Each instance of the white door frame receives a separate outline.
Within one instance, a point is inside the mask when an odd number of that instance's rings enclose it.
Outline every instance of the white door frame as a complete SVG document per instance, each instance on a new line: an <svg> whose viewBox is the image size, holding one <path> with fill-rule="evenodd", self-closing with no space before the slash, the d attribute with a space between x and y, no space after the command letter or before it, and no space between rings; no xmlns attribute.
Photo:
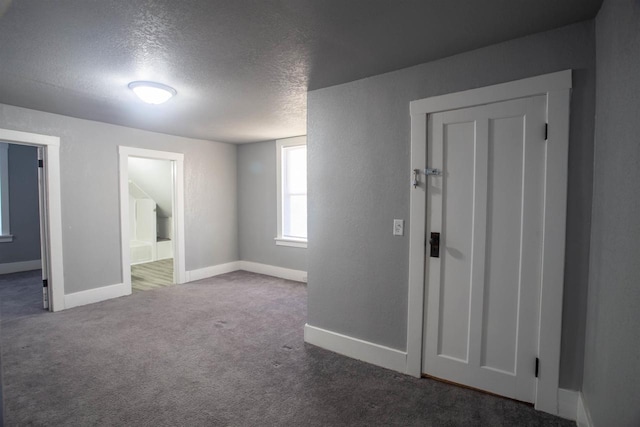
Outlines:
<svg viewBox="0 0 640 427"><path fill-rule="evenodd" d="M536 385L535 402L536 409L558 415L558 391L564 270L569 123L570 94L572 85L572 70L558 72L501 84L413 101L410 103L411 121L411 169L424 170L427 166L427 115L434 113L538 95L547 95L547 106L548 140L546 144L546 160L544 174L544 187L545 201L543 225L543 239L542 272L539 321L538 354L540 361L540 370ZM423 321L425 313L425 244L426 184L424 175L419 175L417 187L410 190L410 244L406 373L418 377L422 372Z"/></svg>
<svg viewBox="0 0 640 427"><path fill-rule="evenodd" d="M59 311L64 309L64 279L62 233L61 206L60 159L60 137L10 130L0 128L0 140L7 143L40 147L44 149L45 176L44 183L39 181L39 185L44 194L47 205L43 208L44 216L40 218L41 225L44 220L46 226L40 228L46 230L45 235L41 235L41 257L48 257L47 276L49 292L49 311Z"/></svg>
<svg viewBox="0 0 640 427"><path fill-rule="evenodd" d="M172 198L174 202L173 211L173 233L174 267L174 279L176 284L186 283L185 258L184 222L184 154L123 146L119 147L120 212L121 234L122 268L123 283L126 288L126 295L131 294L130 248L129 244L130 238L129 209L128 166L128 157L135 157L174 161L174 169Z"/></svg>

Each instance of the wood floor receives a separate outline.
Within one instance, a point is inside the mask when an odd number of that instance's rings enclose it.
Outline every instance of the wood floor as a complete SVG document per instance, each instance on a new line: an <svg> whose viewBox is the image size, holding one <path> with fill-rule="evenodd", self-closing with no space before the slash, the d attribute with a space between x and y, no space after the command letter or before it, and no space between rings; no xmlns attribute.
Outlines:
<svg viewBox="0 0 640 427"><path fill-rule="evenodd" d="M173 273L173 259L164 259L164 260L134 265L131 266L131 280L133 293L134 292L144 291L169 286L174 284Z"/></svg>

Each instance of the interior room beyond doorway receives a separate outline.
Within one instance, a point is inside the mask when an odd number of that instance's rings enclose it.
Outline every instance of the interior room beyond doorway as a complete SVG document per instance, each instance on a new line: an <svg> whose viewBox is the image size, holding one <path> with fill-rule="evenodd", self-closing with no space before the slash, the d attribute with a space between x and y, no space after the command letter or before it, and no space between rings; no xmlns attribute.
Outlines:
<svg viewBox="0 0 640 427"><path fill-rule="evenodd" d="M133 291L143 291L166 286L176 283L174 279L173 192L173 163L169 160L152 159L135 157L128 157L129 227L131 263L131 283Z"/></svg>

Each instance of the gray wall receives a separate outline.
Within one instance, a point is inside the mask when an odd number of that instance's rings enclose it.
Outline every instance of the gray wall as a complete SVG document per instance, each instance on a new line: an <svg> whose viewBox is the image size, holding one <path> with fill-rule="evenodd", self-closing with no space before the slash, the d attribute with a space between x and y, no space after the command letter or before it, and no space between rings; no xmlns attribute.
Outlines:
<svg viewBox="0 0 640 427"><path fill-rule="evenodd" d="M629 0L606 0L596 19L596 57L597 73L595 155L595 171L591 244L591 263L588 306L583 392L595 426L640 426L640 167L640 122L637 115L640 110L640 2Z"/></svg>
<svg viewBox="0 0 640 427"><path fill-rule="evenodd" d="M12 242L0 243L0 263L7 263L36 260L41 259L39 211L37 148L33 147L9 144L8 152L9 168L9 203L10 231L14 237Z"/></svg>
<svg viewBox="0 0 640 427"><path fill-rule="evenodd" d="M122 282L120 231L118 156L118 145L185 153L185 223L186 269L191 270L238 260L237 229L236 147L233 145L173 136L57 115L0 104L0 127L10 129L59 136L61 140L61 179L65 293L72 293Z"/></svg>
<svg viewBox="0 0 640 427"><path fill-rule="evenodd" d="M587 285L593 156L594 75L594 23L590 21L515 40L394 72L308 93L309 219L308 281L308 321L312 325L401 350L406 350L409 230L401 237L392 236L392 219L409 217L410 127L409 101L568 69L574 69L571 113L567 239L561 371L561 387L577 389L581 386Z"/></svg>
<svg viewBox="0 0 640 427"><path fill-rule="evenodd" d="M276 148L275 141L238 145L238 182L239 230L239 251L241 260L250 261L287 268L306 271L307 263L307 248L296 248L276 245L274 239L277 233L276 174Z"/></svg>

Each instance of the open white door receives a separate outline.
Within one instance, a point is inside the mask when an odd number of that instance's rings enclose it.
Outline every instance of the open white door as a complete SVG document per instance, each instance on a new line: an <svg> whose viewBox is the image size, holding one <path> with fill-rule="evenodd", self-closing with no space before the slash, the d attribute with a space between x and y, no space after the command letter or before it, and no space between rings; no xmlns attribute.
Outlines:
<svg viewBox="0 0 640 427"><path fill-rule="evenodd" d="M0 140L12 143L34 146L38 147L38 159L43 160L43 167L39 169L39 186L41 229L41 250L43 277L47 282L47 289L43 289L43 299L47 297L49 311L59 311L65 309L63 248L62 243L62 227L60 181L60 141L59 137L38 134L5 129L0 129Z"/></svg>
<svg viewBox="0 0 640 427"><path fill-rule="evenodd" d="M49 229L47 220L48 218L47 208L48 204L47 197L47 187L45 165L45 148L41 146L37 148L38 168L39 213L40 227L41 261L42 265L41 269L42 273L43 289L43 309L51 310L51 296L49 284L49 248L48 243Z"/></svg>
<svg viewBox="0 0 640 427"><path fill-rule="evenodd" d="M432 238L432 244L427 247L427 307L422 367L425 374L527 402L536 402L536 365L542 268L545 173L545 132L546 96L537 96L433 114L429 118L428 167L442 171L427 178L427 239Z"/></svg>

